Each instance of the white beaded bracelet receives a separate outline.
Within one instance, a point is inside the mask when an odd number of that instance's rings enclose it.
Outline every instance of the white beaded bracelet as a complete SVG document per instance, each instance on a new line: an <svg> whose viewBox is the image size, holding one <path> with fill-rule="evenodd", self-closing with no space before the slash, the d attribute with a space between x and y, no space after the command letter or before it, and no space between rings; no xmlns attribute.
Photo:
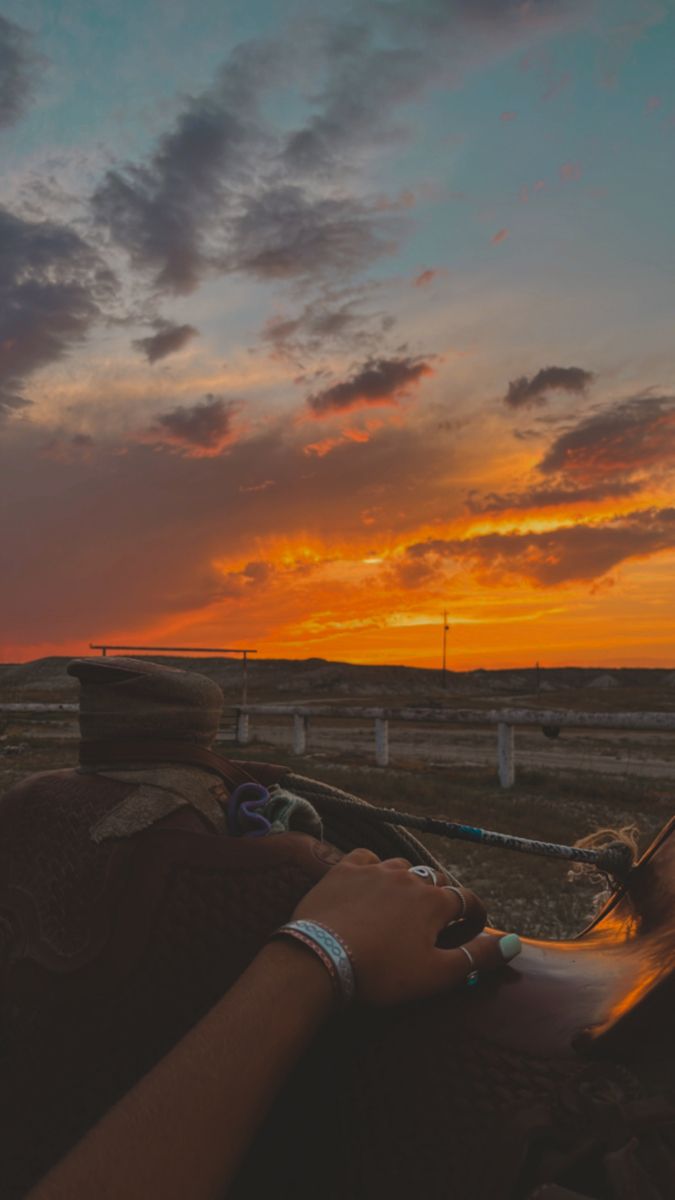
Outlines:
<svg viewBox="0 0 675 1200"><path fill-rule="evenodd" d="M313 921L300 919L285 924L275 931L272 937L288 937L303 944L319 958L330 974L335 991L343 1004L350 1004L355 997L356 983L353 962L348 946L338 935L325 926Z"/></svg>

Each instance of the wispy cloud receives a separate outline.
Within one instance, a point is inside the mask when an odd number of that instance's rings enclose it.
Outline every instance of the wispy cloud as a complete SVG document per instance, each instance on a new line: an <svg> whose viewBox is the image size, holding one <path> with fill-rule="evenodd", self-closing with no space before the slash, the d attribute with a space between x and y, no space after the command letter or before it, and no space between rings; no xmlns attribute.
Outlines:
<svg viewBox="0 0 675 1200"><path fill-rule="evenodd" d="M28 222L0 207L0 413L24 406L29 402L24 390L26 379L36 369L59 360L83 340L114 293L114 278L95 251L72 229L51 221Z"/></svg>
<svg viewBox="0 0 675 1200"><path fill-rule="evenodd" d="M594 379L594 373L579 367L567 367L549 366L539 370L533 377L522 376L510 382L503 401L512 408L517 408L543 404L546 400L547 394L552 391L562 391L576 395L582 394Z"/></svg>
<svg viewBox="0 0 675 1200"><path fill-rule="evenodd" d="M22 116L31 98L38 68L44 61L35 52L32 35L0 14L0 128L12 125Z"/></svg>
<svg viewBox="0 0 675 1200"><path fill-rule="evenodd" d="M263 343L271 347L275 355L288 359L301 367L309 360L325 359L337 353L368 353L382 350L383 340L396 324L395 318L386 312L381 304L380 289L376 286L366 284L341 287L331 285L318 289L307 302L298 304L294 311L286 308L267 320L259 335Z"/></svg>
<svg viewBox="0 0 675 1200"><path fill-rule="evenodd" d="M564 181L578 181L581 179L582 171L580 165L574 162L566 162L560 166L560 178Z"/></svg>
<svg viewBox="0 0 675 1200"><path fill-rule="evenodd" d="M370 439L370 431L362 429L346 429L340 433L303 446L303 452L307 455L312 456L323 457L339 447L352 443L367 443Z"/></svg>
<svg viewBox="0 0 675 1200"><path fill-rule="evenodd" d="M410 139L404 111L435 84L456 86L468 69L575 21L580 7L571 0L540 0L535 4L448 0L399 0L392 4L367 3L360 19L315 20L275 41L252 38L236 47L209 89L189 99L170 130L161 137L146 162L127 164L108 171L92 199L94 216L140 270L148 272L161 290L188 294L209 272L244 272L261 279L315 279L327 273L353 275L394 250L411 225L402 205L372 200L356 182L364 156ZM290 132L274 120L264 98L282 83L302 92L309 114ZM501 229L494 240L502 241L509 231Z"/></svg>
<svg viewBox="0 0 675 1200"><path fill-rule="evenodd" d="M318 195L310 189L289 182L279 186L273 186L249 196L240 215L234 218L231 228L231 246L219 262L228 270L245 272L261 279L289 279L299 277L309 281L326 276L331 279L356 273L397 249L405 228L402 217L398 213L384 212L374 203L343 194Z"/></svg>
<svg viewBox="0 0 675 1200"><path fill-rule="evenodd" d="M189 324L175 324L163 321L156 322L157 330L155 334L135 340L133 344L135 348L142 352L150 363L158 361L180 350L199 334L197 329Z"/></svg>

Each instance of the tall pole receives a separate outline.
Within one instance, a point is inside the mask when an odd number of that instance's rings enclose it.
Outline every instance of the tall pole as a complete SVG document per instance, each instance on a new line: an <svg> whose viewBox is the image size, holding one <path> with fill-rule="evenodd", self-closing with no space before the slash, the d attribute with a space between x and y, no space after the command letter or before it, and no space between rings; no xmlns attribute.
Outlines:
<svg viewBox="0 0 675 1200"><path fill-rule="evenodd" d="M447 686L446 655L447 634L449 627L447 621L447 611L444 611L443 616L443 640L442 663L442 684L445 689Z"/></svg>

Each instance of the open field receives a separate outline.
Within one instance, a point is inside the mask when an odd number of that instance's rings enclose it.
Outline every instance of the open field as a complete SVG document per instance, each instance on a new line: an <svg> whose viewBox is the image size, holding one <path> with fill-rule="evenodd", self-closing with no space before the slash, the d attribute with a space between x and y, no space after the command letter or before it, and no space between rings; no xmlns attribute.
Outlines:
<svg viewBox="0 0 675 1200"><path fill-rule="evenodd" d="M373 767L372 723L310 721L307 755L295 758L290 752L290 720L252 718L250 745L238 748L233 741L234 713L218 747L227 756L284 762L294 770L332 783L373 802L550 841L573 842L599 828L637 825L641 850L675 811L675 736L658 732L567 730L551 742L538 730L517 730L516 782L512 791L501 790L496 779L495 729L390 725L391 767ZM405 668L362 668L341 664L320 664L313 670L296 663L251 672L251 702L297 703L338 701L365 704L436 704L440 707L550 707L589 711L673 711L675 691L665 672L643 672L613 685L587 686L601 672L585 672L566 679L558 672L548 673L549 686L542 694L526 690L528 673L510 673L508 693L500 687L504 671L493 680L460 678L446 691L438 688L438 672L411 672ZM429 838L428 845L464 882L482 894L494 925L535 935L559 936L578 932L592 914L602 883L580 875L571 878L567 867L559 863ZM60 728L12 719L0 727L0 793L32 772L70 766L77 760L73 721L59 719ZM78 693L61 669L60 686L54 686L54 671L35 670L32 679L22 666L23 678L3 683L0 667L0 701L75 701ZM240 675L238 665L218 662L213 671L228 672L226 702L235 704ZM324 686L312 688L310 676L316 673ZM204 670L203 664L186 661L183 665Z"/></svg>

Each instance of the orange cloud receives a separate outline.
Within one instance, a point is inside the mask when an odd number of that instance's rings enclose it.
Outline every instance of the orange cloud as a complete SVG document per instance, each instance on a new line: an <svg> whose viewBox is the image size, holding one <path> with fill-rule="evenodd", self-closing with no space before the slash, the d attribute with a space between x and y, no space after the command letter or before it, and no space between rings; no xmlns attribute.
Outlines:
<svg viewBox="0 0 675 1200"><path fill-rule="evenodd" d="M642 510L608 521L563 525L544 532L518 531L484 534L462 539L431 538L408 546L404 563L411 566L411 579L417 583L415 567L419 565L419 579L423 582L438 572L448 561L469 563L485 586L496 586L519 578L537 586L552 587L582 581L593 581L603 577L611 569L627 560L647 557L663 551L675 551L675 508Z"/></svg>
<svg viewBox="0 0 675 1200"><path fill-rule="evenodd" d="M504 241L509 235L509 231L507 228L503 228L493 235L490 242L494 245L498 244Z"/></svg>
<svg viewBox="0 0 675 1200"><path fill-rule="evenodd" d="M539 470L546 474L561 473L576 484L593 485L603 478L607 482L658 468L670 470L675 459L675 397L644 395L635 397L582 420L555 439L539 465Z"/></svg>
<svg viewBox="0 0 675 1200"><path fill-rule="evenodd" d="M319 441L303 446L304 455L313 455L317 457L323 457L339 446L349 443L367 443L370 439L370 433L361 429L346 429L341 434L331 437L327 437Z"/></svg>

